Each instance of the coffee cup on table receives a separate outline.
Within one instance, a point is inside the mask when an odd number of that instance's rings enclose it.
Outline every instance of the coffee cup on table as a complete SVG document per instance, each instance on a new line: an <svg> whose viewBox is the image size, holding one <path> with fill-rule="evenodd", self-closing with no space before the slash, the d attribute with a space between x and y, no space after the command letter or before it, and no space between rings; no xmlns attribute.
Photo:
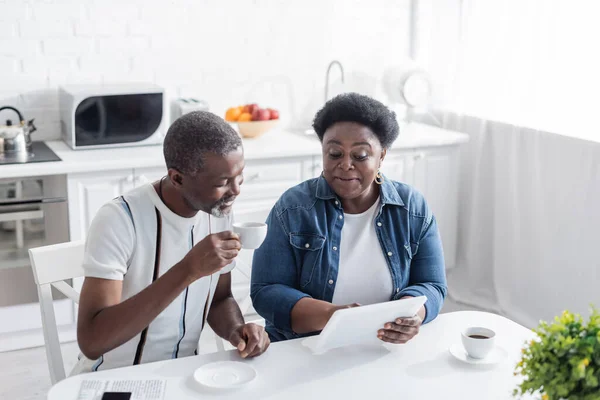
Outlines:
<svg viewBox="0 0 600 400"><path fill-rule="evenodd" d="M490 329L481 327L470 327L462 332L461 335L462 343L469 357L476 359L484 359L491 351L495 345L495 337L496 335L494 331Z"/></svg>
<svg viewBox="0 0 600 400"><path fill-rule="evenodd" d="M265 223L257 222L245 222L241 223L233 223L233 231L239 235L241 244L243 249L256 249L260 247L266 236L267 232L267 226Z"/></svg>

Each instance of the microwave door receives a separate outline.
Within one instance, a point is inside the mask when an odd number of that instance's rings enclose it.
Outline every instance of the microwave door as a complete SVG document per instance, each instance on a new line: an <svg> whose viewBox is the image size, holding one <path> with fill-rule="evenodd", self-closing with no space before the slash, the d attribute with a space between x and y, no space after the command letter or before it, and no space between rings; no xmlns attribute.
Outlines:
<svg viewBox="0 0 600 400"><path fill-rule="evenodd" d="M82 138L84 143L102 142L107 136L107 109L103 97L91 97L81 102L76 111L77 134Z"/></svg>
<svg viewBox="0 0 600 400"><path fill-rule="evenodd" d="M99 138L106 138L107 126L107 112L105 103L104 98L99 98L95 101L97 101L97 108L99 116L99 120L98 135Z"/></svg>

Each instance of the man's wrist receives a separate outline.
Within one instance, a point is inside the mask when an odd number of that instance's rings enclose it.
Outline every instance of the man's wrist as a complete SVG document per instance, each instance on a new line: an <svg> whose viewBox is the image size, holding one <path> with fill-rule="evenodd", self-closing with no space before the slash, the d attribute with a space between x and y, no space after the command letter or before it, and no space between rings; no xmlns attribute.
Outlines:
<svg viewBox="0 0 600 400"><path fill-rule="evenodd" d="M197 276L197 272L193 269L190 263L184 258L184 259L180 261L177 265L178 268L182 276L186 283L186 286L188 286L192 283L201 278L200 276Z"/></svg>

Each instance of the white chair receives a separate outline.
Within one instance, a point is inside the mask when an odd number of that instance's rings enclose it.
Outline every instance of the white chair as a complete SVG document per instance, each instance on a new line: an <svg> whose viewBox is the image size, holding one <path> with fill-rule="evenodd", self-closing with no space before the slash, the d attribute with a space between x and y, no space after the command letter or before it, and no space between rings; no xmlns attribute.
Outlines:
<svg viewBox="0 0 600 400"><path fill-rule="evenodd" d="M37 286L41 312L42 323L48 366L52 385L66 377L53 304L52 285L67 297L77 304L79 303L79 293L64 280L83 277L84 273L82 266L85 245L83 240L34 248L29 250L30 261L32 266L35 282ZM249 267L242 262L236 267L244 277L250 280ZM240 304L241 311L244 315L252 304L249 294ZM215 340L218 352L225 350L224 340L215 335Z"/></svg>
<svg viewBox="0 0 600 400"><path fill-rule="evenodd" d="M64 281L84 276L82 265L84 250L84 241L78 241L29 249L29 255L38 292L47 359L52 385L66 377L53 304L52 285L67 297L79 304L79 293L71 286Z"/></svg>

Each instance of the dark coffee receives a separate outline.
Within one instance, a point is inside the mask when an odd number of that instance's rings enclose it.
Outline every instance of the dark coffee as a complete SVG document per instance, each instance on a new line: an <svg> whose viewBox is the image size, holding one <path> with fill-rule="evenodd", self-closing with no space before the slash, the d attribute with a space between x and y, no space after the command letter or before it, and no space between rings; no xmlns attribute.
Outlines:
<svg viewBox="0 0 600 400"><path fill-rule="evenodd" d="M476 339L489 339L489 337L484 335L474 334L468 336L471 338Z"/></svg>

